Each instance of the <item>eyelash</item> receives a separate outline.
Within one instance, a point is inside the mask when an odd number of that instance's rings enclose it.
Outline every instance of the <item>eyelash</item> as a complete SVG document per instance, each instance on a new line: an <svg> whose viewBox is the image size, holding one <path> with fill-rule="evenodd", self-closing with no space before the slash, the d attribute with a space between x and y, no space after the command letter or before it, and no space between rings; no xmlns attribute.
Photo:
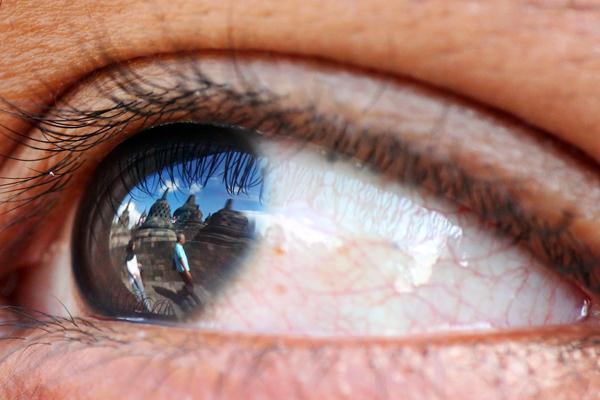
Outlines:
<svg viewBox="0 0 600 400"><path fill-rule="evenodd" d="M136 188L142 195L155 196L158 188L178 177L183 189L199 183L205 186L221 165L223 173L220 178L228 194L232 195L243 194L256 187L262 188L263 182L261 171L266 168L266 161L253 151L252 146L243 136L249 134L235 131L230 129L208 128L209 132L201 132L205 127L192 124L179 124L153 128L152 134L142 134L131 139L121 147L120 154L128 154L127 158L115 155L109 160L105 160L99 170L111 169L116 171L115 179L124 185L124 191L129 192ZM112 182L97 182L100 192L105 191ZM163 140L169 134L169 141ZM172 130L177 133L174 138Z"/></svg>
<svg viewBox="0 0 600 400"><path fill-rule="evenodd" d="M12 113L32 124L41 131L44 139L36 142L48 144L52 153L49 157L59 157L55 167L60 166L61 161L67 164L53 178L64 181L33 199L19 199L24 203L62 190L81 165L79 155L117 137L135 123L146 127L157 126L176 114L181 121L195 121L217 126L234 127L241 126L268 138L288 138L327 149L328 158L348 157L365 167L371 168L387 178L427 188L435 193L467 206L478 213L483 221L492 222L496 230L502 234L511 236L548 262L561 273L591 287L590 264L594 262L593 253L579 242L568 230L574 216L565 211L558 222L551 224L541 218L528 214L510 194L510 183L480 180L446 159L438 160L425 149L417 149L388 132L377 132L358 126L338 115L323 115L315 104L302 108L283 107L284 99L268 91L247 89L239 93L231 87L211 81L198 67L193 70L193 76L180 74L172 87L161 86L139 75L127 65L119 65L109 76L108 83L122 91L120 95L111 94L102 87L104 97L113 105L99 110L71 107L57 108L45 114L30 114L11 104ZM21 190L17 193L24 193L35 184L47 184L49 171L41 171L36 175L6 184ZM91 132L82 136L77 132L90 128ZM28 136L20 135L20 141ZM43 212L50 212L50 206ZM30 148L38 149L27 143Z"/></svg>

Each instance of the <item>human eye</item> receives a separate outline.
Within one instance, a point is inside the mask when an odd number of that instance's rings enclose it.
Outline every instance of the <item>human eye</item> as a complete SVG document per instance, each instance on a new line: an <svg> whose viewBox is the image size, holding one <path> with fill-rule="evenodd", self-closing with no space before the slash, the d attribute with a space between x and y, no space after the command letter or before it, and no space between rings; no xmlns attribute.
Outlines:
<svg viewBox="0 0 600 400"><path fill-rule="evenodd" d="M161 196L167 179L188 191L195 184L206 185L212 176L201 174L207 169L220 179L231 168L248 172L267 200L258 203L265 215L277 208L285 222L273 226L278 233L273 237L265 229L236 267L245 270L239 279L225 278L226 296L216 296L205 315L178 318L187 326L234 332L319 336L404 336L449 330L500 329L575 322L589 313L589 297L595 295L594 265L587 259L585 242L573 241L572 220L581 213L569 199L577 189L554 188L542 179L547 165L570 166L581 180L594 181L588 166L534 134L512 131L519 128L456 99L443 97L409 82L391 82L368 109L354 106L351 93L373 93L382 83L377 76L345 75L345 88L334 91L338 77L327 66L250 58L232 63L228 57L191 57L180 60L152 61L118 67L104 78L96 78L87 86L97 93L77 92L45 117L17 159L41 159L40 178L20 187L23 203L37 207L54 200L61 205L35 218L41 220L69 216L61 234L67 244L45 266L47 272L30 271L13 296L22 304L53 315L65 306L72 315L94 317L99 303L102 317L123 317L150 322L163 319L165 307L181 317L183 308L176 302L137 314L112 300L124 287L122 263L109 260L124 249L102 252L102 244L110 240L116 210L129 198L138 198L141 186L154 202ZM164 252L173 251L146 237L158 234L158 225L137 237L138 254L149 271ZM221 173L203 154L248 155L257 167L261 156L268 162L261 169L224 162ZM217 179L221 200L239 193L242 182L230 173L230 180ZM564 206L557 210L530 200L543 195ZM179 284L176 279L145 284L165 290ZM527 171L511 167L525 154L532 161ZM74 248L72 272L57 260L69 259L69 241ZM289 227L314 235L330 235L312 243ZM495 235L494 228L519 239L511 242ZM191 268L200 280L212 271ZM288 82L290 72L303 84L298 88ZM103 163L98 162L119 143L114 156ZM168 262L158 262L157 272L166 273ZM556 149L555 158L534 148ZM215 258L206 248L194 256ZM500 146L509 149L519 146L521 151L503 154ZM404 110L394 108L397 101L408 105ZM80 180L75 184L61 186L67 179ZM73 221L78 202L81 219ZM151 175L173 167L157 179ZM547 271L547 266L562 275L562 279ZM45 157L36 157L43 143ZM248 75L261 86L252 88ZM48 276L61 277L48 285ZM77 104L96 104L86 110ZM498 294L486 297L487 289ZM174 237L175 228L166 227Z"/></svg>
<svg viewBox="0 0 600 400"><path fill-rule="evenodd" d="M590 267L573 254L584 254L585 248L569 241L570 211L565 205L558 216L521 200L533 195L525 186L536 183L545 189L544 181L531 177L536 168L499 178L502 158L482 157L486 149L447 139L444 126L432 136L433 125L403 129L393 125L401 112L388 110L395 97L409 89L422 101L435 98L406 83L400 87L391 82L381 99L354 121L348 94L328 96L334 90L328 80L335 76L327 68L279 61L272 71L269 62L250 59L236 64L260 83L263 89L243 87L237 95L235 81L215 82L216 72L228 74L221 58L155 62L115 70L106 81L95 80L100 102L108 100L115 106L75 111L57 106L54 115L39 125L39 142L49 142L59 154L44 161L53 173L42 185L70 177L61 167L76 153L84 157L92 141L118 142L119 131L130 131L130 120L147 119L140 127L184 120L213 123L208 126L168 124L133 137L97 168L87 185L72 232L73 274L82 300L105 316L149 320L155 317L236 331L295 334L392 336L483 327L494 329L566 323L587 317L589 296L544 270L544 263L592 294L595 283L587 277ZM175 226L173 210L184 204L181 197L202 187L208 187L198 203L220 202L221 207L203 211L216 216L206 219L196 216L194 233L185 226ZM286 86L287 93L269 92L284 72L292 71L305 83L310 77L317 82L311 90L302 89L310 105L277 104L303 98L296 88ZM26 285L16 298L35 298L36 308L48 313L54 296L63 304L74 304L74 295L49 290L30 293ZM149 210L148 219L135 230L113 227L125 203L132 204L132 210ZM169 273L172 258L183 264L173 253L177 235L188 232L186 264L190 277ZM346 77L346 85L355 91L370 82L359 76ZM450 125L465 113L457 103L444 117ZM254 103L246 110L233 104L236 96L253 96ZM488 222L516 238L515 243L495 237ZM246 202L246 213L234 210L230 201L238 197ZM31 143L21 158L33 158L39 147ZM239 222L245 226L221 233L222 224ZM216 223L216 217L228 212L239 219ZM252 221L254 232L248 232L248 215L258 212L260 219ZM476 177L472 171L482 168L477 157L485 161L487 170ZM486 137L473 133L469 137L473 144ZM43 286L33 273L29 286ZM310 91L324 92L316 104ZM188 316L201 309L205 315L195 319ZM202 211L192 196L189 207ZM138 270L138 261L146 268L145 275ZM117 129L116 118L126 122ZM194 278L198 289L188 287ZM233 120L235 125L217 128ZM341 121L329 123L330 115ZM236 133L234 126L248 128Z"/></svg>
<svg viewBox="0 0 600 400"><path fill-rule="evenodd" d="M22 116L36 125L25 138L19 131L8 131L15 145L3 167L6 213L2 263L21 267L20 280L9 300L36 313L12 308L20 319L5 318L23 339L27 364L43 364L44 376L64 377L68 371L79 371L77 384L98 388L102 377L109 375L122 391L128 382L114 373L132 370L137 383L159 380L152 393L143 385L144 394L165 394L183 379L192 393L233 395L243 389L249 393L297 394L309 385L326 394L349 396L349 391L364 388L365 396L398 391L415 374L431 383L437 379L453 381L452 365L457 377L476 365L477 358L490 360L490 369L477 374L485 381L503 382L500 371L522 371L535 376L535 368L570 365L574 376L594 371L597 286L594 225L596 164L515 120L420 85L332 65L265 58L193 55L180 61L138 61L96 76L46 112ZM75 276L83 263L71 251L73 246L84 253L92 247L76 243L74 235L99 226L100 220L80 225L74 214L87 214L84 198L96 189L101 164L129 143L164 145L168 140L148 141L159 130L174 139L191 126L197 136L216 130L226 137L235 131L254 144L263 141L274 150L286 142L301 149L276 166L292 160L319 179L331 171L339 184L333 192L370 205L375 199L392 199L376 209L352 204L362 218L349 218L337 207L316 207L324 202L313 192L299 191L293 196L329 217L330 226L344 226L351 252L329 254L328 262L314 263L295 236L284 243L252 239L256 251L248 250L238 263L244 279L224 283L227 290L214 296L210 313L192 313L172 324L159 312L135 314L136 309L95 308ZM453 258L454 266L435 289L452 288L457 294L445 297L431 291L425 296L446 307L449 299L477 294L468 301L486 311L475 318L478 323L501 311L511 301L477 302L478 285L456 285L452 276L465 271L495 285L499 294L511 287L534 318L491 326L493 332L473 329L472 320L449 324L427 320L432 314L415 306L417 298L403 295L423 287L413 275L385 287L389 295L368 299L350 291L375 276L377 285L365 287L375 294L384 293L380 285L398 277L396 269L375 268L391 258L388 246L397 223L391 205L397 198L420 201L421 210L472 233L468 251L486 249L482 258L475 252ZM287 173L266 191L326 186L300 179L308 175ZM388 327L406 319L406 313L394 313L391 306L399 297L408 310L417 309L415 330ZM498 276L481 277L480 270L493 264L513 273L513 286L498 283ZM109 221L126 202L143 174L118 195L110 191L103 199L116 200ZM417 232L411 230L404 253L414 255L398 263L426 258L418 251ZM276 293L299 296L308 289L312 295L290 307ZM96 290L100 297L127 283L117 279ZM255 150L249 153L276 162L280 151ZM373 308L391 317L363 323ZM88 263L92 272L98 265L119 268L111 263L102 264L106 253ZM448 367L437 377L427 373L439 361ZM509 328L558 324L569 326L505 331ZM165 176L177 170L177 158L167 164ZM274 202L264 200L261 212L272 213ZM163 194L151 188L145 191L155 201ZM183 189L189 191L198 177L191 175ZM386 251L374 251L373 233ZM128 323L114 319L137 319L154 325ZM186 144L207 145L204 139L186 139ZM243 314L251 322L241 325L235 315ZM239 194L224 185L223 193L234 197ZM470 332L458 335L447 334L456 328ZM325 266L332 275L319 281ZM283 285L273 284L278 271ZM264 380L267 372L279 385ZM313 224L321 234L326 224ZM341 308L352 311L339 317ZM286 316L304 320L283 321Z"/></svg>

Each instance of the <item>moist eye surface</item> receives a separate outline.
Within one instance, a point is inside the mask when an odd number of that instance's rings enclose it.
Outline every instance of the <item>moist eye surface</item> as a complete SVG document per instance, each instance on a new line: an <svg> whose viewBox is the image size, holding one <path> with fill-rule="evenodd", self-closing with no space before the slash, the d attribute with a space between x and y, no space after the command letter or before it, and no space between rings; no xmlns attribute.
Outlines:
<svg viewBox="0 0 600 400"><path fill-rule="evenodd" d="M96 312L108 317L148 321L175 321L201 329L255 333L330 336L403 336L453 330L491 330L577 322L585 317L586 299L581 292L544 266L541 261L509 237L500 235L470 210L412 183L391 181L348 156L331 157L332 150L285 138L264 138L256 132L191 124L174 124L146 130L116 149L100 166L80 211L73 243L75 275L83 296Z"/></svg>
<svg viewBox="0 0 600 400"><path fill-rule="evenodd" d="M174 320L183 320L203 310L235 274L257 239L254 222L247 214L265 210L261 195L264 184L260 157L240 133L232 130L178 124L156 128L120 146L98 169L95 179L96 184L88 195L81 212L79 238L83 243L75 246L76 276L84 295L93 308L111 317Z"/></svg>

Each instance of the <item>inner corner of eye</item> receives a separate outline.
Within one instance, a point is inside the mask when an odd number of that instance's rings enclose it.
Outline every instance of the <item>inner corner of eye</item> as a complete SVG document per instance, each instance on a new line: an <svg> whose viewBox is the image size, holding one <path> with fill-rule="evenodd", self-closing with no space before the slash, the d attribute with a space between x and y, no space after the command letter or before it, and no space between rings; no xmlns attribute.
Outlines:
<svg viewBox="0 0 600 400"><path fill-rule="evenodd" d="M105 316L140 321L171 321L219 330L307 335L406 335L460 329L501 329L576 322L587 304L583 296L509 240L490 232L477 216L455 204L404 183L382 184L376 173L343 158L327 157L304 143L297 146L274 139L266 140L250 131L194 124L174 124L148 129L118 147L100 164L79 210L73 242L74 273L80 291L91 308Z"/></svg>

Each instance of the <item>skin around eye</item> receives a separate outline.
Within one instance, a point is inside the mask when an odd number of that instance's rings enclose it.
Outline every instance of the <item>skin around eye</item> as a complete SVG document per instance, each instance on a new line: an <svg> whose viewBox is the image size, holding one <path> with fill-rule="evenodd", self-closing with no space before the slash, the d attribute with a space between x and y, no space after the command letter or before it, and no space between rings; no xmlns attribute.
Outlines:
<svg viewBox="0 0 600 400"><path fill-rule="evenodd" d="M5 0L2 9L3 48L10 51L2 61L1 71L14 71L18 64L28 65L18 74L7 72L7 78L0 82L0 92L9 100L27 102L27 109L37 109L40 101L50 102L76 79L108 64L153 54L212 49L256 50L329 60L401 76L407 76L466 96L506 111L571 143L599 159L598 125L595 115L599 99L595 48L600 27L594 1L563 2L557 1L494 0L481 4L452 5L443 0L422 3L405 0L379 0L349 7L343 0L301 4L295 1L253 1L226 3L210 0L195 1L179 0L176 6L164 0L127 0L110 7L88 0L79 0L58 9L50 2L37 3L33 8L28 2ZM45 37L39 32L54 32L58 23L65 29ZM20 60L24 47L32 59Z"/></svg>
<svg viewBox="0 0 600 400"><path fill-rule="evenodd" d="M484 4L433 2L368 2L353 8L345 2L320 2L312 4L289 2L238 2L248 9L232 11L228 2L199 1L107 3L75 1L57 7L53 2L3 1L0 7L3 56L0 60L0 95L34 109L85 74L109 60L121 60L175 49L190 50L207 47L264 49L283 53L322 57L399 74L410 75L501 108L562 137L597 157L598 91L594 46L597 42L598 20L594 2L489 1ZM101 398L186 396L259 397L290 398L310 395L331 398L367 397L444 398L493 398L594 397L599 388L597 328L555 329L482 338L442 338L419 343L403 341L350 343L290 341L280 338L208 337L173 328L148 327L145 331L108 322L94 321L97 331L80 322L80 330L50 330L50 335L36 341L48 326L19 333L24 341L4 343L3 354L14 354L2 362L2 375L10 378L1 386L6 398L96 397ZM15 268L17 254L29 256L25 264L37 267L53 262L69 263L68 257L58 257L60 245L5 250L12 238L3 236L2 267ZM567 161L568 168L548 167L545 174L554 176L560 191L571 191L573 165ZM69 207L63 203L62 217L44 221L35 232L58 236L57 227L70 223ZM583 210L593 209L587 176L576 174ZM595 235L593 211L589 212L591 223L579 223L576 238L589 239ZM0 121L9 130L20 132L28 126L20 120L3 114ZM10 154L19 144L4 138L0 142L1 154ZM99 37L109 38L107 46L97 45ZM524 144L515 144L512 149L522 149ZM554 196L535 196L538 201ZM540 152L553 152L542 146Z"/></svg>
<svg viewBox="0 0 600 400"><path fill-rule="evenodd" d="M156 114L154 123L163 123L180 119L193 119L206 123L208 119L223 124L230 118L246 123L249 128L256 127L249 115L261 122L260 128L264 136L270 138L292 136L311 141L316 145L331 146L331 139L340 128L335 125L310 124L315 118L315 94L319 93L319 112L346 117L349 123L342 132L346 135L364 131L356 123L364 123L375 136L369 140L389 148L402 149L391 142L375 140L379 137L388 137L391 132L403 139L410 150L401 154L408 160L415 159L413 151L423 155L419 158L432 161L450 159L464 169L478 172L469 179L492 177L496 189L505 183L510 187L520 189L513 193L528 206L527 210L556 224L557 232L565 233L557 207L549 208L538 201L545 196L554 200L554 204L563 204L572 209L580 222L572 227L579 229L585 227L592 214L580 212L580 206L594 203L595 191L577 192L579 186L562 186L557 190L545 179L543 167L552 165L556 174L563 174L584 182L591 187L597 184L589 165L546 142L503 117L492 115L458 99L427 90L422 90L413 83L393 83L388 81L386 91L378 96L378 101L370 102L366 113L364 98L354 97L350 93L358 93L357 88L364 92L377 93L374 89L381 86L375 75L367 78L357 74L348 74L343 77L344 86L339 85L339 77L327 68L285 62L274 66L267 60L250 58L248 64L238 58L234 64L228 57L225 62L217 55L210 55L200 64L190 63L190 58L185 58L181 65L176 58L170 66L161 59L157 64L142 62L121 73L111 73L107 81L97 80L67 100L69 105L77 105L76 110L86 111L85 115L101 116L103 112L115 113L113 108L105 108L117 97L125 104L138 104L145 112L152 112L154 106L160 110L167 104L176 105L169 96L179 97L182 92L163 89L174 83L192 94L192 99L210 99L200 107L191 109L202 111L190 114L189 108L169 110L166 118L161 114ZM114 141L123 140L136 133L135 127L148 118L148 114L141 118L130 118L136 114L121 113L117 119L134 120L132 124L112 125L121 134L81 153L86 155L84 166L73 175L72 191L56 193L61 212L53 215L44 222L61 221L62 231L51 247L45 247L45 258L24 274L17 297L18 304L24 304L69 318L65 308L75 316L90 316L84 298L78 296L74 278L64 265L71 265L69 244L71 240L69 232L73 223L75 199L82 195L81 187L90 183L91 167L97 165L96 161L114 145ZM246 99L247 92L256 93L244 77L251 72L260 84L261 92L271 99L266 109L254 108L251 113L242 104L220 96L218 91L224 81L228 83L232 99ZM379 151L373 165L380 171L386 171L384 185L399 177L397 164L386 162L388 153ZM218 90L207 97L193 87L198 80L180 78L190 71L192 77L197 77L198 66L205 73L204 77ZM354 140L338 140L336 149L342 154L357 154L363 157L369 153L364 145L356 146ZM93 123L86 128L63 127L60 132L77 137L93 137L94 129L106 129L106 125ZM565 265L589 266L580 263L581 259L557 258L566 262L558 271L564 274L571 269ZM145 81L133 81L135 90L131 90L119 76L141 76L142 71ZM498 198L493 196L492 192L478 189L483 198L483 204L496 204ZM213 320L216 326L232 331L239 331L242 327L229 324L227 320ZM22 158L35 159L41 150L28 147L18 155ZM509 168L525 156L532 168L526 171ZM144 100L143 93L152 93L157 88L156 81L162 86L163 97L152 97L150 102ZM439 118L449 101L453 101L451 111L447 113L446 124L440 129ZM56 164L54 159L40 160L36 170L41 171ZM581 325L593 329L596 320L593 302L590 317ZM36 240L28 244L34 249L43 244L43 231ZM156 345L157 331L146 326L143 331L152 332L151 347ZM137 328L118 328L129 339L128 333L138 332L138 325L133 325ZM468 136L470 141L455 141L454 132L460 132L463 138ZM523 152L499 152L500 148L520 148ZM46 297L48 293L62 293L60 301ZM322 74L310 85L293 83L312 82L307 77ZM581 239L593 244L594 236L579 235ZM408 163L418 171L428 165ZM482 207L474 196L469 203L475 207ZM535 230L525 237L543 238ZM286 100L281 105L271 100L280 96ZM327 135L308 136L308 132L323 132ZM12 170L16 177L28 168ZM93 323L86 319L78 325L85 324L92 329ZM478 164L481 154L486 154L483 164ZM563 250L571 246L568 241L561 245ZM231 309L224 308L226 316L231 310L239 307L234 305ZM289 81L289 73L293 73L297 80ZM276 129L284 122L285 131ZM396 108L392 104L402 104L407 107ZM289 113L290 109L300 110L300 113ZM277 330L278 326L270 324L268 328ZM275 337L282 340L287 336L280 334ZM239 114L222 111L235 109ZM432 132L440 134L432 141ZM35 341L37 336L32 332L30 338ZM321 90L330 86L338 90ZM186 101L190 97L183 97L188 105L196 103ZM326 93L334 94L334 98L326 97ZM39 254L33 250L23 254ZM532 198L538 199L536 203L528 202ZM220 108L214 107L214 102L221 104ZM57 113L51 115L61 116L59 106ZM331 336L321 331L319 336ZM490 352L496 352L498 348L492 347ZM361 334L368 333L362 326ZM507 165L505 156L512 161ZM522 185L532 181L535 185ZM14 163L19 168L23 168L22 164ZM173 325L168 330L178 330ZM53 330L52 335L61 335ZM450 182L446 178L439 182ZM290 119L280 119L285 115ZM352 149L358 152L347 153ZM136 85L143 82L144 87ZM449 192L460 193L453 189ZM97 333L80 333L84 335ZM244 73L240 75L240 67ZM315 120L323 121L322 117ZM201 84L206 85L206 79Z"/></svg>

